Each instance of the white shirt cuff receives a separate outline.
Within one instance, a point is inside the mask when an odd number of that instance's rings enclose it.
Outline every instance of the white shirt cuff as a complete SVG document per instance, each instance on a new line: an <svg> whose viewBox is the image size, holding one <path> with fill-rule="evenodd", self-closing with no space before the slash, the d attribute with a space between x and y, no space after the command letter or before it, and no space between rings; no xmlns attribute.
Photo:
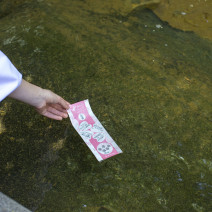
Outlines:
<svg viewBox="0 0 212 212"><path fill-rule="evenodd" d="M17 88L21 83L22 79L22 75L15 67L4 53L0 51L0 102Z"/></svg>

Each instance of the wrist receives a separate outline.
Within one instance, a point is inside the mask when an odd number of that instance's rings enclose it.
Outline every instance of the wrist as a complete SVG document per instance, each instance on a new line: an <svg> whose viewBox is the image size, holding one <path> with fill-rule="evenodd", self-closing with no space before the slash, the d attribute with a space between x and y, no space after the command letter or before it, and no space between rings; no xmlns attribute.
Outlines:
<svg viewBox="0 0 212 212"><path fill-rule="evenodd" d="M45 105L45 89L43 89L26 81L23 78L21 84L15 91L14 91L8 96L12 98L28 104L35 107L43 107L41 106Z"/></svg>
<svg viewBox="0 0 212 212"><path fill-rule="evenodd" d="M30 91L30 98L28 98L28 102L27 102L28 104L37 108L41 108L41 107L45 106L46 102L46 90L34 85L33 84L33 89L31 93Z"/></svg>

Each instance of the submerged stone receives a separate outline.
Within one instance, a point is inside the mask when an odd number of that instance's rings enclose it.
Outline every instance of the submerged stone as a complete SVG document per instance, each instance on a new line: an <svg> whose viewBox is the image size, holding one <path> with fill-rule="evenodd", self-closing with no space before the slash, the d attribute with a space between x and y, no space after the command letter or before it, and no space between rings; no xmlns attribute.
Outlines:
<svg viewBox="0 0 212 212"><path fill-rule="evenodd" d="M121 155L99 164L71 126L70 121L66 120L59 123L40 116L34 112L33 108L8 98L1 102L0 165L0 190L31 210L41 212L82 211L87 209L117 211L194 211L193 204L209 212L211 168L211 110L212 100L211 91L212 77L211 72L212 62L211 57L212 43L192 33L174 29L160 19L149 9L136 9L125 16L114 13L105 13L95 12L85 1L73 0L48 0L44 1L29 1L0 20L0 41L1 49L22 73L24 78L39 86L52 90L72 103L88 98L94 112L125 154Z"/></svg>

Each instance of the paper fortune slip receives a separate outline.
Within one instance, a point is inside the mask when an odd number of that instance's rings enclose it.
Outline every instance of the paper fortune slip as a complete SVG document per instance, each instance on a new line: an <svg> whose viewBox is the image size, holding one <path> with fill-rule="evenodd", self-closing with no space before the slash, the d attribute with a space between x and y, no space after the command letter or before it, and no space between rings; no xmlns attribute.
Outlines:
<svg viewBox="0 0 212 212"><path fill-rule="evenodd" d="M123 152L122 151L108 133L97 118L92 111L88 100L84 100L71 105L68 111L69 116L72 124L73 126L87 145L90 149L97 159L99 161L101 161L108 158L118 154Z"/></svg>

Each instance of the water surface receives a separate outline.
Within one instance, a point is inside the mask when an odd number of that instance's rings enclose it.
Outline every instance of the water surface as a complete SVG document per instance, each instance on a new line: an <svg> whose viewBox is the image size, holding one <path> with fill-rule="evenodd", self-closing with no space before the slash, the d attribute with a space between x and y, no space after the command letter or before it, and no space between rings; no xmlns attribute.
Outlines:
<svg viewBox="0 0 212 212"><path fill-rule="evenodd" d="M212 169L211 146L212 124L212 43L190 32L184 32L171 27L157 18L151 10L139 8L124 16L113 10L108 14L94 12L85 1L67 0L29 1L22 1L7 12L2 13L0 21L0 46L27 80L42 87L50 89L73 103L88 98L95 114L120 147L124 153L99 163L72 127L68 119L61 122L50 120L40 116L30 106L8 99L1 103L0 115L0 190L29 209L40 212L85 211L210 211L212 190L211 173Z"/></svg>

